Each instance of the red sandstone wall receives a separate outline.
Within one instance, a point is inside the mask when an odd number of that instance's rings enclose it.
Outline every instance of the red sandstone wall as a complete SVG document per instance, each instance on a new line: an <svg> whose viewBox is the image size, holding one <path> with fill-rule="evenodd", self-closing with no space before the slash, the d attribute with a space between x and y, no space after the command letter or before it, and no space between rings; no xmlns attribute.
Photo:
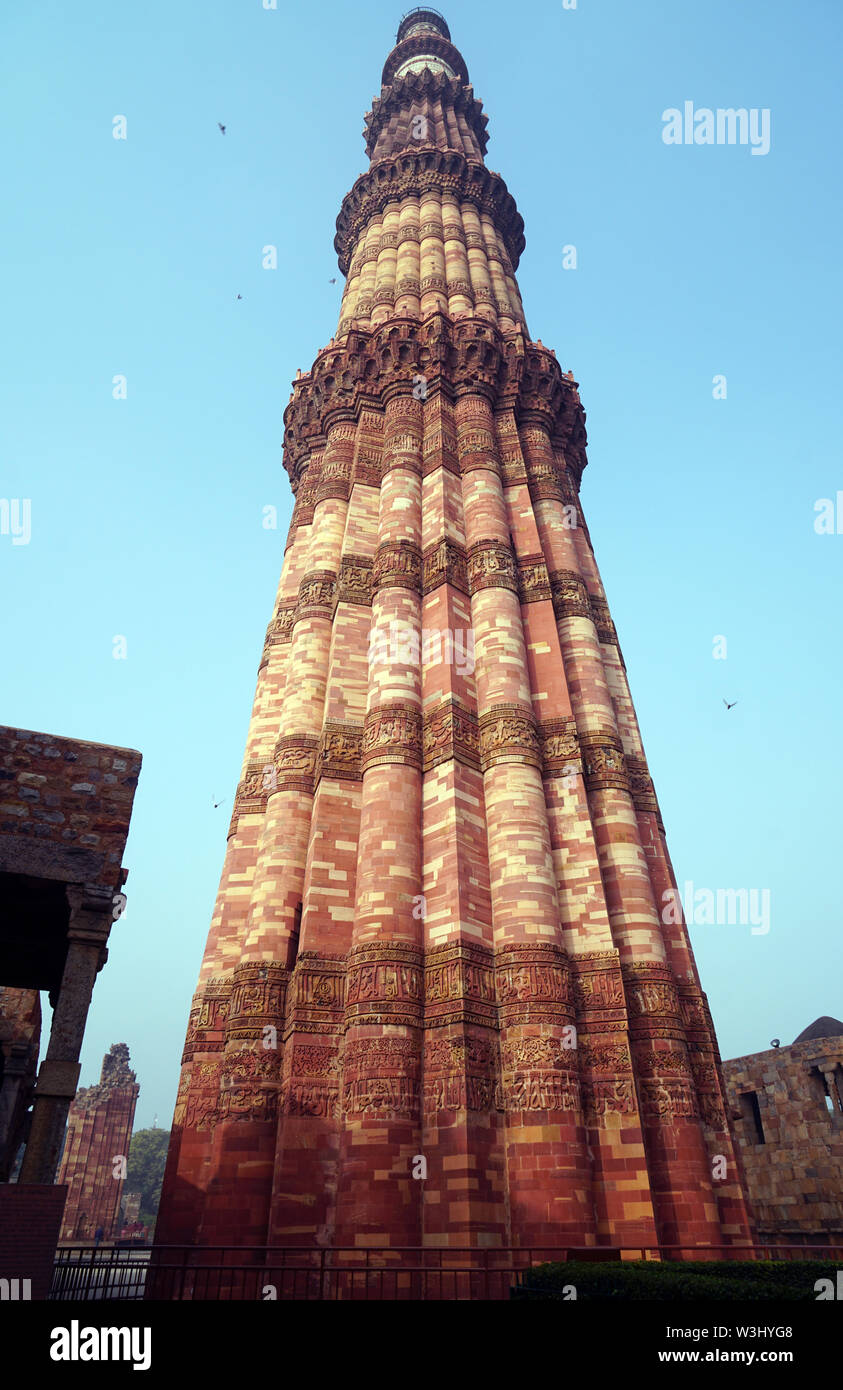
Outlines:
<svg viewBox="0 0 843 1390"><path fill-rule="evenodd" d="M65 1144L57 1181L67 1184L68 1192L60 1238L65 1242L91 1241L100 1227L106 1240L118 1233L120 1222L120 1200L124 1182L120 1160L128 1160L135 1109L139 1088L128 1065L128 1048L122 1044L114 1046L104 1060L102 1078L98 1085L80 1089L70 1107Z"/></svg>
<svg viewBox="0 0 843 1390"><path fill-rule="evenodd" d="M64 1185L25 1185L15 1184L0 1184L0 1278L17 1279L31 1279L32 1299L47 1299L51 1286L55 1253L67 1190Z"/></svg>

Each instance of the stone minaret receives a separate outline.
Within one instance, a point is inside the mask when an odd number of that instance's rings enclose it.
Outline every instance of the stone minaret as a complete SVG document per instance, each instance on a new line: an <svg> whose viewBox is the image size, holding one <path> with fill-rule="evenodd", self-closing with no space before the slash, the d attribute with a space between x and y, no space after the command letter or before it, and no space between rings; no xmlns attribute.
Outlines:
<svg viewBox="0 0 843 1390"><path fill-rule="evenodd" d="M136 1103L139 1092L135 1073L129 1066L129 1050L127 1044L119 1043L112 1046L103 1061L100 1082L96 1085L78 1090L69 1110L67 1131L58 1179L59 1184L69 1184L60 1238L64 1242L93 1241L99 1227L107 1240L118 1233L120 1201L123 1188L119 1158L128 1159Z"/></svg>
<svg viewBox="0 0 843 1390"><path fill-rule="evenodd" d="M284 460L296 501L264 649L219 894L191 1012L157 1234L160 1242L233 1245L721 1245L750 1239L725 1109L715 1037L684 924L661 906L675 882L621 655L579 499L587 433L576 382L548 349L530 339L515 275L524 245L523 222L503 179L486 166L487 120L442 16L418 9L403 19L364 129L370 165L343 200L334 241L346 285L336 335L295 383L285 417ZM725 1180L711 1175L716 1155L727 1159Z"/></svg>

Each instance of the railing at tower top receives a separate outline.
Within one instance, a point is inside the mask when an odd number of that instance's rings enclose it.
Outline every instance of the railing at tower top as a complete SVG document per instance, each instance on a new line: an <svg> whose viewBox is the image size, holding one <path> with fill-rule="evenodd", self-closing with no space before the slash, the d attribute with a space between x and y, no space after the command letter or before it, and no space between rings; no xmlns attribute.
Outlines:
<svg viewBox="0 0 843 1390"><path fill-rule="evenodd" d="M429 6L415 7L402 15L399 25L399 33L402 26L409 20L411 20L418 16L428 15L432 15L446 23L444 15L439 11Z"/></svg>
<svg viewBox="0 0 843 1390"><path fill-rule="evenodd" d="M322 1250L297 1247L158 1246L153 1248L66 1246L57 1251L51 1299L65 1301L152 1299L159 1301L244 1300L248 1301L399 1300L481 1301L510 1299L513 1289L523 1288L525 1272L547 1262L641 1260L826 1260L843 1258L843 1245L762 1244L753 1246L545 1247L439 1247L336 1247Z"/></svg>

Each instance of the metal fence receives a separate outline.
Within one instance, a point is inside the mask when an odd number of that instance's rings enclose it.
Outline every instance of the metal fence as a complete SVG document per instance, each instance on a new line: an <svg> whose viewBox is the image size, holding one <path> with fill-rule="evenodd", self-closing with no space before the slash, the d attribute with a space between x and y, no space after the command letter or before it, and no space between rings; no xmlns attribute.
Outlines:
<svg viewBox="0 0 843 1390"><path fill-rule="evenodd" d="M143 1299L147 1272L152 1251L149 1247L91 1246L61 1246L56 1253L50 1299L79 1301Z"/></svg>
<svg viewBox="0 0 843 1390"><path fill-rule="evenodd" d="M513 1288L522 1288L526 1271L546 1262L629 1260L843 1259L843 1245L766 1245L751 1247L726 1246L621 1248L593 1247L387 1248L334 1247L326 1250L289 1247L158 1246L153 1248L66 1246L57 1251L51 1299L68 1301L151 1299L163 1301L272 1300L455 1300L474 1301L510 1299Z"/></svg>

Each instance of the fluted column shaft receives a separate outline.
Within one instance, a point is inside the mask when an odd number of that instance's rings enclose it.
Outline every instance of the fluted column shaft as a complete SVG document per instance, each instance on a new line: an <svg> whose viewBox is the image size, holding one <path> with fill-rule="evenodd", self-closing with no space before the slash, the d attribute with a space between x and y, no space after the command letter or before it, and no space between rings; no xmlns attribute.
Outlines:
<svg viewBox="0 0 843 1390"><path fill-rule="evenodd" d="M527 1244L561 1238L594 1239L590 1164L586 1150L577 1065L570 1043L574 1014L567 958L562 941L537 731L532 707L525 642L491 407L482 396L464 395L456 407L475 653L481 765L483 770L500 1027L503 1101L506 1111L510 1210L514 1241ZM540 1153L534 1140L540 1127L545 1140Z"/></svg>
<svg viewBox="0 0 843 1390"><path fill-rule="evenodd" d="M537 522L556 600L558 631L576 720L591 814L596 836L613 938L620 954L632 1049L659 1239L671 1243L691 1227L693 1241L718 1241L720 1233L708 1159L691 1085L690 1061L680 1015L676 982L668 963L624 763L623 751L584 578L580 571L575 535L560 501L548 498L536 502ZM538 425L521 430L528 467L534 474L552 467L553 450L546 432ZM683 1205L692 1191L699 1202L695 1222L684 1222Z"/></svg>
<svg viewBox="0 0 843 1390"><path fill-rule="evenodd" d="M355 1244L366 1238L386 1244L420 1244L422 1189L412 1170L421 1141L420 1116L423 922L417 909L422 894L421 841L422 816L420 634L422 405L403 393L387 402L373 593L367 710L363 746L363 779L354 924L347 964L345 1047L343 1057L343 1111L336 1227L338 1244Z"/></svg>
<svg viewBox="0 0 843 1390"><path fill-rule="evenodd" d="M465 561L465 529L454 409L444 394L437 391L425 404L423 512L423 624L422 685L424 712L424 793L423 826L425 933L425 1023L423 1145L430 1175L425 1185L424 1234L425 1244L506 1244L510 1236L506 1205L506 1161L503 1116L498 1107L500 1064L495 998L492 917L483 779L478 757L474 635Z"/></svg>
<svg viewBox="0 0 843 1390"><path fill-rule="evenodd" d="M716 1176L712 1187L719 1211L719 1227L723 1241L749 1242L750 1229L744 1204L739 1161L726 1116L726 1097L715 1035L681 910L678 889L621 654L598 568L583 527L578 527L572 532L581 573L588 587L590 605L596 617L607 680L621 738L641 840L660 921L665 951L676 985L690 1071L708 1157L709 1172ZM722 1159L727 1159L724 1174Z"/></svg>

